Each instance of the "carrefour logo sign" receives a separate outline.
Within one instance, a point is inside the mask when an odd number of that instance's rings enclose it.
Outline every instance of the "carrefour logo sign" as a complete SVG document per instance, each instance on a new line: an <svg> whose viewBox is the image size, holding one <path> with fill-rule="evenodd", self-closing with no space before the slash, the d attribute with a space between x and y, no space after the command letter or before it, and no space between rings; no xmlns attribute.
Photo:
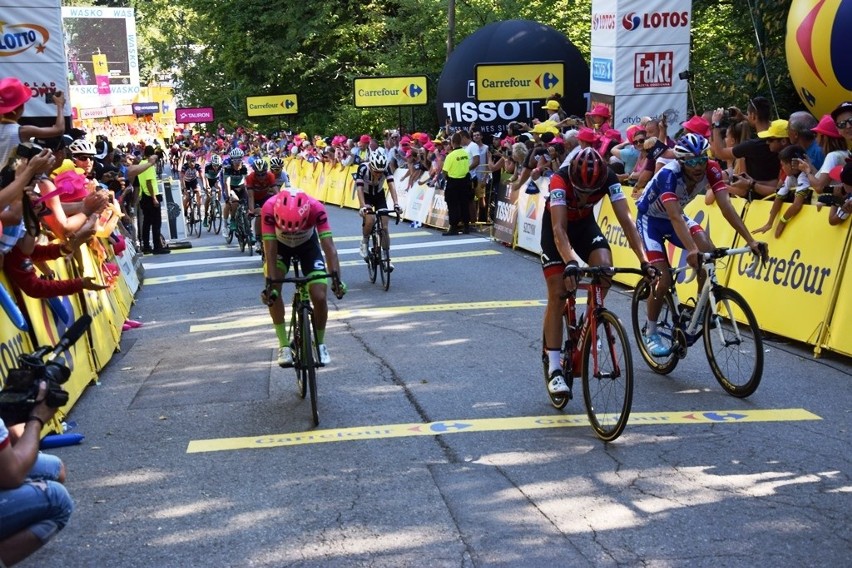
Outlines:
<svg viewBox="0 0 852 568"><path fill-rule="evenodd" d="M49 40L50 35L47 29L41 26L30 23L9 24L0 20L0 57L14 56L34 47L36 53L43 53Z"/></svg>
<svg viewBox="0 0 852 568"><path fill-rule="evenodd" d="M408 76L406 77L363 77L354 79L354 98L356 107L420 106L428 103L427 76Z"/></svg>
<svg viewBox="0 0 852 568"><path fill-rule="evenodd" d="M477 100L496 101L510 101L537 99L542 100L555 93L564 94L564 65L561 61L550 63L508 64L476 64L476 96Z"/></svg>

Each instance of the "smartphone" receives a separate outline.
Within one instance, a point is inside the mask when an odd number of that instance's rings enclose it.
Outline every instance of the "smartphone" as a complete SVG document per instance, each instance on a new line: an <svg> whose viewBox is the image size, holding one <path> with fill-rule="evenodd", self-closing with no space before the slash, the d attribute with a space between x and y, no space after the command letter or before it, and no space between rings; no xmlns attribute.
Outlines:
<svg viewBox="0 0 852 568"><path fill-rule="evenodd" d="M801 159L797 158L793 158L791 161L792 166L797 168L798 167L801 165L802 161Z"/></svg>

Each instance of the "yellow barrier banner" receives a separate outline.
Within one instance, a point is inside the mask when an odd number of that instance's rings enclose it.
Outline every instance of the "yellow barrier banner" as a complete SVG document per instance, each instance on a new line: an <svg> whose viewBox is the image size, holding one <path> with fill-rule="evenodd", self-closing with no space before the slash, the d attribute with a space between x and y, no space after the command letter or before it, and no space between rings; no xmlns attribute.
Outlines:
<svg viewBox="0 0 852 568"><path fill-rule="evenodd" d="M774 238L774 231L755 236L769 243L769 262L764 266L759 265L753 277L744 274L752 260L750 255L743 255L733 260L727 285L743 295L755 313L761 329L815 345L822 331L826 315L832 301L834 287L840 283L843 248L849 228L848 224L833 227L828 224L828 208L817 211L815 207L806 206L790 221L779 239ZM765 224L772 202L757 201L750 204L745 219L746 226L752 230ZM841 322L844 314L835 308L834 312Z"/></svg>
<svg viewBox="0 0 852 568"><path fill-rule="evenodd" d="M85 302L85 311L91 316L93 321L89 330L96 370L102 369L110 359L119 343L120 337L120 331L123 321L117 321L116 307L112 292L108 290L85 290L81 293ZM93 277L100 283L104 283L100 269L87 245L80 248L82 259L83 276Z"/></svg>
<svg viewBox="0 0 852 568"><path fill-rule="evenodd" d="M829 333L825 345L829 349L843 354L852 356L852 276L845 268L841 273L839 287L831 319ZM852 232L847 224L846 262L842 266L848 267L849 248L852 244Z"/></svg>
<svg viewBox="0 0 852 568"><path fill-rule="evenodd" d="M359 202L355 191L353 175L357 172L358 166L352 165L346 168L347 174L344 189L342 206L357 209L359 208Z"/></svg>
<svg viewBox="0 0 852 568"><path fill-rule="evenodd" d="M4 384L10 370L18 366L18 357L23 354L33 352L32 342L28 333L17 328L5 310L0 308L0 385ZM0 282L14 299L14 293L5 275L0 270Z"/></svg>
<svg viewBox="0 0 852 568"><path fill-rule="evenodd" d="M612 254L613 263L614 267L635 267L638 261L635 254L630 247L626 236L616 217L610 199L603 199L600 203L600 208L598 212L598 224L603 234L609 242ZM633 288L641 277L630 274L618 274L614 277L615 281ZM635 202L629 197L626 201L635 224L637 213ZM630 187L625 187L626 192L630 191Z"/></svg>
<svg viewBox="0 0 852 568"><path fill-rule="evenodd" d="M311 165L313 166L312 177L312 181L315 193L314 194L315 198L321 201L325 201L326 190L325 181L325 176L327 168L327 164L320 162L315 162Z"/></svg>
<svg viewBox="0 0 852 568"><path fill-rule="evenodd" d="M326 176L326 203L331 203L340 206L343 204L345 187L347 178L350 174L348 168L343 168L336 164Z"/></svg>

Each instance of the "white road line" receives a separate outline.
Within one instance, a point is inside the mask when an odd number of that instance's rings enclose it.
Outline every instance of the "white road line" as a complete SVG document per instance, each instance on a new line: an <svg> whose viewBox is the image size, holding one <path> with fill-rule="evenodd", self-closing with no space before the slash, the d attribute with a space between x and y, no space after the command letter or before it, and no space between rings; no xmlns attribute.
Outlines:
<svg viewBox="0 0 852 568"><path fill-rule="evenodd" d="M253 262L260 263L260 255L249 256L244 253L237 256L226 256L214 258L191 260L186 260L171 262L145 263L145 270L150 271L168 268L176 268L197 266L227 264ZM391 251L424 249L479 244L491 244L491 241L483 238L466 238L432 242L392 244ZM359 248L338 249L338 255L359 254ZM238 249L235 245L231 250L238 253Z"/></svg>

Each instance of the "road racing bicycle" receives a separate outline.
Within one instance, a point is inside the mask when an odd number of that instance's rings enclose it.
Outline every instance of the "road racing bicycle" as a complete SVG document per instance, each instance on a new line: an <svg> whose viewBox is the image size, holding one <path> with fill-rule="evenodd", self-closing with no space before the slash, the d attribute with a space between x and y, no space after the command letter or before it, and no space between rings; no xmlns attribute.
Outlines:
<svg viewBox="0 0 852 568"><path fill-rule="evenodd" d="M375 216L375 218L370 235L368 254L366 260L370 282L375 283L378 272L381 278L382 285L385 291L389 289L392 270L389 249L383 252L381 245L387 231L380 217L395 216L397 226L400 221L400 212L393 209L382 208L377 210L367 210L366 214Z"/></svg>

